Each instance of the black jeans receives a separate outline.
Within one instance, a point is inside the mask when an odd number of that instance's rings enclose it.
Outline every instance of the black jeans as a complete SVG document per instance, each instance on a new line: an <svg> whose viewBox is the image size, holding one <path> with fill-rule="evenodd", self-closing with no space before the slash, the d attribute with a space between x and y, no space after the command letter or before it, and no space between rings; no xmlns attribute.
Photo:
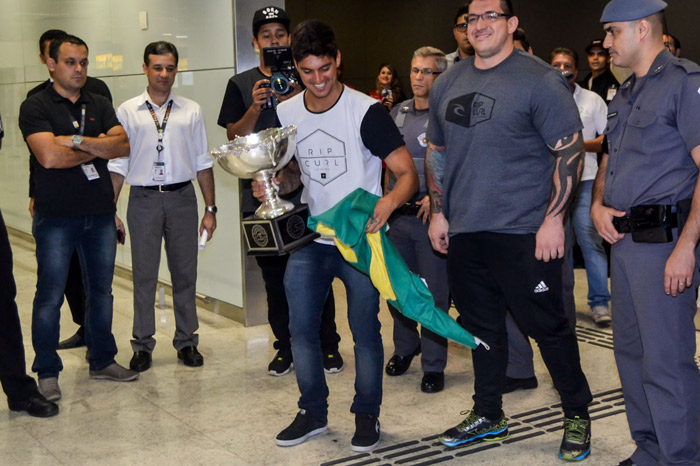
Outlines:
<svg viewBox="0 0 700 466"><path fill-rule="evenodd" d="M284 284L284 277L289 255L281 256L256 256L256 261L260 267L265 284L268 307L268 320L276 340L274 344L274 349L286 351L291 350L289 323L289 309ZM332 287L324 304L320 334L322 350L324 354L337 351L340 338L336 331L335 316L335 305Z"/></svg>
<svg viewBox="0 0 700 466"><path fill-rule="evenodd" d="M13 264L12 253L4 220L0 211L0 380L3 389L9 399L18 400L24 400L38 393L35 380L26 374L25 356L20 323L17 306L15 301L16 287L13 272Z"/></svg>
<svg viewBox="0 0 700 466"><path fill-rule="evenodd" d="M489 345L490 351L481 346L473 351L475 379L474 409L477 414L490 418L499 418L502 412L502 391L508 359L508 353L504 300L520 328L537 342L542 356L561 398L565 415L587 417L587 406L592 398L586 378L581 369L578 346L574 328L565 317L562 299L562 260L543 262L535 259L535 234L520 235L480 232L454 235L450 239L448 257L448 281L453 300L460 314L460 322L466 329Z"/></svg>

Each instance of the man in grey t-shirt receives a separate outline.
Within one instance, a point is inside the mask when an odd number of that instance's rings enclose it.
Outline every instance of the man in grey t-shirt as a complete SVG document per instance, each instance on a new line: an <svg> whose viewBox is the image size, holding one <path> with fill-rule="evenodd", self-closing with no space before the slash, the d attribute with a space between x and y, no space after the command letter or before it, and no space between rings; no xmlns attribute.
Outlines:
<svg viewBox="0 0 700 466"><path fill-rule="evenodd" d="M502 409L502 393L508 356L504 301L523 330L536 340L562 402L565 417L564 436L558 456L565 460L581 460L590 453L590 420L586 406L593 399L580 365L578 346L574 330L565 317L562 300L562 258L564 254L564 219L582 169L583 143L580 118L566 81L546 63L513 47L513 35L518 25L510 0L472 0L466 17L469 39L477 55L454 65L435 82L430 97L429 147L426 156L426 177L431 198L431 222L428 234L435 249L448 255L448 283L463 326L491 347L473 350L475 381L474 407L465 420L439 437L442 443L452 447L478 439L499 440L508 436L508 425Z"/></svg>

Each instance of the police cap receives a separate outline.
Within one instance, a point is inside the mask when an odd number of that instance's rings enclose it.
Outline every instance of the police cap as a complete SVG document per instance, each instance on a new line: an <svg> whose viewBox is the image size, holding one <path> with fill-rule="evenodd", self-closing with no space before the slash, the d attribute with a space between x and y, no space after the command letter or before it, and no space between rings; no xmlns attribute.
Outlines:
<svg viewBox="0 0 700 466"><path fill-rule="evenodd" d="M662 0L611 0L605 7L601 17L601 23L620 22L634 21L651 15L664 10L668 4Z"/></svg>

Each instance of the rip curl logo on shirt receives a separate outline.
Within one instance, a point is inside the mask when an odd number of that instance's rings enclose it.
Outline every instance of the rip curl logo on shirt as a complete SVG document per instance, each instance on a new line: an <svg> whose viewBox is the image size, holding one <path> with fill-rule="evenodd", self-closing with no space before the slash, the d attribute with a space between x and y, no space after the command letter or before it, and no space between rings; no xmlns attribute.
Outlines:
<svg viewBox="0 0 700 466"><path fill-rule="evenodd" d="M425 132L422 132L417 138L418 143L422 146L422 147L427 148L428 144L428 140Z"/></svg>
<svg viewBox="0 0 700 466"><path fill-rule="evenodd" d="M275 8L269 7L264 9L262 13L265 15L265 19L272 19L277 18L279 14L279 10Z"/></svg>
<svg viewBox="0 0 700 466"><path fill-rule="evenodd" d="M445 119L450 122L468 128L491 119L495 101L495 99L479 93L472 93L452 99L448 104L446 112Z"/></svg>
<svg viewBox="0 0 700 466"><path fill-rule="evenodd" d="M297 156L302 172L309 177L311 181L317 182L324 186L339 178L347 172L347 164L345 144L344 142L322 130L319 129L297 142Z"/></svg>

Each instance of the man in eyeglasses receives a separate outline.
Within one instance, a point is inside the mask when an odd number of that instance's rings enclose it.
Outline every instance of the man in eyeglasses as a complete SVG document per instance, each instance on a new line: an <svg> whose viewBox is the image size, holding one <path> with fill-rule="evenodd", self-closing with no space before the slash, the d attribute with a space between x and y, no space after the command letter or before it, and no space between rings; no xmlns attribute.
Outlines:
<svg viewBox="0 0 700 466"><path fill-rule="evenodd" d="M467 34L467 29L466 16L468 12L468 4L465 4L458 9L453 24L453 32L458 48L453 52L446 55L447 65L448 68L461 60L474 55L474 50L469 41Z"/></svg>
<svg viewBox="0 0 700 466"><path fill-rule="evenodd" d="M513 34L519 25L510 0L472 0L467 18L469 39L476 56L460 62L441 76L432 88L425 175L431 200L430 240L436 251L447 254L448 282L452 298L460 314L461 325L489 345L472 351L475 379L474 407L461 423L443 433L438 440L451 447L477 440L500 440L508 437L508 423L502 409L501 393L504 386L508 351L503 300L524 332L536 340L562 402L565 419L559 457L566 460L582 460L590 453L590 419L587 407L592 398L586 378L582 371L575 332L565 316L562 295L562 269L564 253L564 219L576 189L583 164L582 124L569 87L561 74L540 60L513 47Z"/></svg>
<svg viewBox="0 0 700 466"><path fill-rule="evenodd" d="M410 77L414 98L395 106L391 114L404 139L418 172L420 186L418 192L405 204L396 210L389 220L390 228L388 236L411 270L425 279L438 308L448 313L450 304L449 291L447 285L447 270L444 255L434 252L428 239L429 199L425 185L424 168L425 149L427 145L426 130L428 123L429 94L436 77L447 68L447 61L443 52L433 47L421 47L414 52L411 64ZM393 338L395 350L385 369L388 376L399 376L407 371L415 355L421 353L421 364L424 374L421 383L421 390L426 393L437 393L444 389L444 372L447 356L447 342L444 338L425 328L418 334L416 322L404 316L389 304L389 309L394 317ZM394 186L396 179L389 170L389 190Z"/></svg>

